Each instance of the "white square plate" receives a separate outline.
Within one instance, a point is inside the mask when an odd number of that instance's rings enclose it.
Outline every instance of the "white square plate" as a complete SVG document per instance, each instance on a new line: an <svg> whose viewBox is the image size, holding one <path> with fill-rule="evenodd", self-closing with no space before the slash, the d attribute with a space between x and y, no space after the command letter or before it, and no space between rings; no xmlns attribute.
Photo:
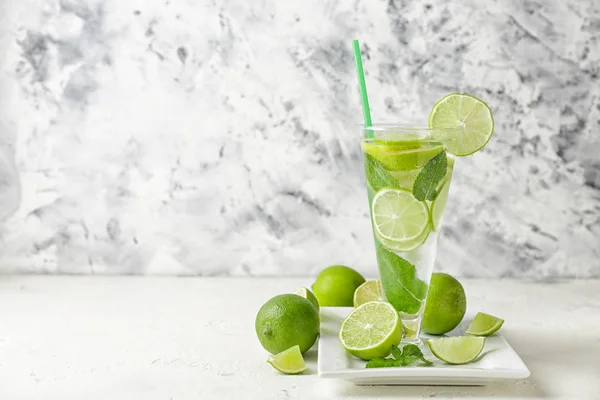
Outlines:
<svg viewBox="0 0 600 400"><path fill-rule="evenodd" d="M446 364L435 357L430 351L427 345L423 343L420 347L427 359L433 361L434 365L427 367L419 367L375 368L365 369L366 362L349 355L340 343L338 337L339 329L343 320L353 308L349 307L321 307L321 332L318 348L318 373L320 377L343 379L359 385L484 385L497 380L526 378L531 374L527 367L501 334L497 333L487 338L482 355L478 361L468 364L459 366ZM462 335L470 319L468 315L464 322L451 334ZM424 334L421 339L425 340L432 337Z"/></svg>

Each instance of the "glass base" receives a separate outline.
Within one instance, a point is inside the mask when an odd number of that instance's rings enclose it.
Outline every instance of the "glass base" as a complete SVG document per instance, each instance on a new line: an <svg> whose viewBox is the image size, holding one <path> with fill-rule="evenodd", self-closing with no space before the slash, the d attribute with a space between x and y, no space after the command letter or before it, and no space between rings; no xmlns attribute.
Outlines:
<svg viewBox="0 0 600 400"><path fill-rule="evenodd" d="M420 338L421 326L422 320L422 316L417 316L416 318L410 319L402 319L403 327L403 335L402 342L405 343L419 344L422 342Z"/></svg>

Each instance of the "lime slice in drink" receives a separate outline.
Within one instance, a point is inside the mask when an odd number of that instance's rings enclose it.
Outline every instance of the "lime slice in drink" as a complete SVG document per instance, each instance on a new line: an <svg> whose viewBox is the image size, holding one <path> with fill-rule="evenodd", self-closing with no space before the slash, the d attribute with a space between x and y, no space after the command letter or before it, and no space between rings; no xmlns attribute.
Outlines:
<svg viewBox="0 0 600 400"><path fill-rule="evenodd" d="M369 280L364 283L355 290L354 295L354 307L357 307L365 303L372 301L384 301L383 291L379 280Z"/></svg>
<svg viewBox="0 0 600 400"><path fill-rule="evenodd" d="M414 170L402 171L387 171L391 176L397 180L399 187L407 190L412 191L413 186L416 179L418 175L422 169L412 169Z"/></svg>
<svg viewBox="0 0 600 400"><path fill-rule="evenodd" d="M461 336L459 337L447 337L436 339L431 339L426 342L434 355L441 360L449 364L457 364L455 365L465 364L474 361L480 354L484 347L485 341L484 337Z"/></svg>
<svg viewBox="0 0 600 400"><path fill-rule="evenodd" d="M458 156L466 156L475 153L486 145L491 138L494 128L492 112L486 103L470 95L454 93L446 96L435 104L430 114L428 124L431 129L441 129L432 133L438 140L446 141L446 147L449 152Z"/></svg>
<svg viewBox="0 0 600 400"><path fill-rule="evenodd" d="M339 338L343 346L349 353L361 359L368 360L378 357L386 357L391 353L392 345L399 345L402 335L402 324L398 313L391 304L384 302L373 301L364 304L354 309L346 318L342 323L339 334Z"/></svg>
<svg viewBox="0 0 600 400"><path fill-rule="evenodd" d="M306 366L299 347L300 346L296 345L280 353L269 358L267 361L270 364L277 370L285 374L297 374L306 371Z"/></svg>
<svg viewBox="0 0 600 400"><path fill-rule="evenodd" d="M421 168L432 158L444 149L442 145L438 142L433 143L420 141L394 141L382 139L376 139L362 144L364 152L370 155L378 161L389 171L409 171Z"/></svg>
<svg viewBox="0 0 600 400"><path fill-rule="evenodd" d="M315 306L316 310L319 311L319 304L317 299L315 295L308 289L304 287L299 289L294 293L306 299Z"/></svg>
<svg viewBox="0 0 600 400"><path fill-rule="evenodd" d="M383 238L379 237L378 239L383 246L391 250L398 252L406 252L414 250L423 244L429 236L431 229L427 228L421 235L415 238L407 240L390 240Z"/></svg>
<svg viewBox="0 0 600 400"><path fill-rule="evenodd" d="M478 312L465 333L476 336L488 336L496 332L503 326L504 320L488 314L480 312Z"/></svg>
<svg viewBox="0 0 600 400"><path fill-rule="evenodd" d="M384 189L376 193L372 201L372 213L374 229L377 236L384 246L392 248L398 251L408 251L413 249L423 243L427 236L430 230L430 220L428 208L426 204L415 199L411 192L406 190Z"/></svg>

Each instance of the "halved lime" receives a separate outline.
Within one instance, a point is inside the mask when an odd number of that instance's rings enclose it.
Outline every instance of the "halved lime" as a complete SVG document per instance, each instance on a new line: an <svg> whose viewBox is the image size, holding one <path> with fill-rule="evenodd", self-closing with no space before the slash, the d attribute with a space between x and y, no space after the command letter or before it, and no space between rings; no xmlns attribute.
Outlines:
<svg viewBox="0 0 600 400"><path fill-rule="evenodd" d="M294 293L306 299L314 305L317 311L319 311L319 304L317 299L315 295L308 289L304 287L299 289Z"/></svg>
<svg viewBox="0 0 600 400"><path fill-rule="evenodd" d="M468 363L473 361L479 356L485 345L485 337L462 336L458 337L447 337L436 339L431 339L426 342L434 355L439 359L447 363L459 365Z"/></svg>
<svg viewBox="0 0 600 400"><path fill-rule="evenodd" d="M349 353L361 359L368 360L378 357L386 357L391 353L392 345L399 345L402 335L402 324L398 313L390 303L374 301L363 304L352 311L342 323L339 334L339 338L343 346Z"/></svg>
<svg viewBox="0 0 600 400"><path fill-rule="evenodd" d="M413 249L422 243L426 238L430 230L429 215L429 211L426 204L415 199L411 192L406 190L384 189L376 193L372 201L372 214L375 233L384 245L393 244L395 249L399 251L408 251ZM415 246L415 239L417 242Z"/></svg>
<svg viewBox="0 0 600 400"><path fill-rule="evenodd" d="M306 371L306 366L299 347L300 346L296 345L280 353L269 358L267 362L280 372L287 374L297 374Z"/></svg>
<svg viewBox="0 0 600 400"><path fill-rule="evenodd" d="M493 134L494 124L492 113L488 105L478 98L465 94L452 93L446 96L435 104L430 114L428 123L430 128L441 130L432 132L436 139L446 142L446 147L449 152L458 156L466 156L474 153L484 147L488 142Z"/></svg>
<svg viewBox="0 0 600 400"><path fill-rule="evenodd" d="M478 312L465 333L476 336L488 336L496 332L503 326L504 320L486 313Z"/></svg>
<svg viewBox="0 0 600 400"><path fill-rule="evenodd" d="M354 306L357 307L365 303L372 301L384 301L383 291L379 280L369 280L364 283L358 287L354 293Z"/></svg>

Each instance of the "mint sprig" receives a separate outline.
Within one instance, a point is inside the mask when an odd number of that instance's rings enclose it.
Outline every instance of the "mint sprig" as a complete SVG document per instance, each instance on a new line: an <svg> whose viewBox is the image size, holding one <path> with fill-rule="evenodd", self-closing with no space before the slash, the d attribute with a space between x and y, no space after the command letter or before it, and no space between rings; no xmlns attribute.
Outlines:
<svg viewBox="0 0 600 400"><path fill-rule="evenodd" d="M367 184L376 192L384 188L389 188L396 189L400 188L398 181L390 174L386 170L383 165L370 155L365 153L364 158Z"/></svg>
<svg viewBox="0 0 600 400"><path fill-rule="evenodd" d="M442 151L428 161L418 175L413 186L413 194L416 199L420 201L428 200L430 201L434 201L438 194L438 188L439 184L446 175L447 167L447 159L446 152Z"/></svg>
<svg viewBox="0 0 600 400"><path fill-rule="evenodd" d="M407 344L401 349L396 346L392 346L392 358L377 358L367 361L366 368L402 367L409 366L420 362L421 363L427 366L434 364L425 358L418 346L411 344Z"/></svg>

